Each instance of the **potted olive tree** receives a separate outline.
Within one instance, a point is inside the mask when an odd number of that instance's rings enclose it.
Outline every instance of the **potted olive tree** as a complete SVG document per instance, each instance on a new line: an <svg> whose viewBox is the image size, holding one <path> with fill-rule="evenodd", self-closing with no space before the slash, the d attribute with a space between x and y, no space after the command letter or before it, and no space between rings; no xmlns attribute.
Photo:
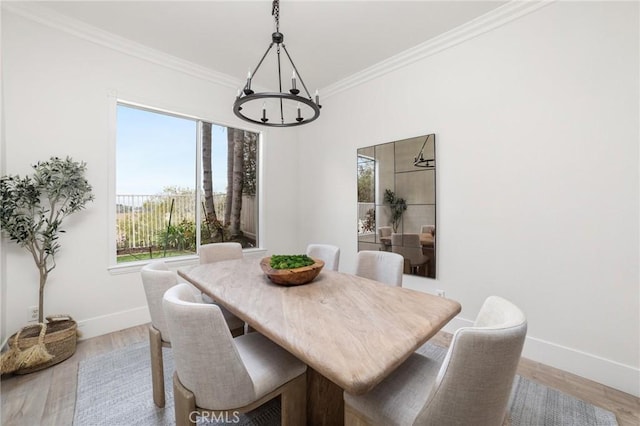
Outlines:
<svg viewBox="0 0 640 426"><path fill-rule="evenodd" d="M406 200L402 198L396 196L394 192L386 188L384 198L384 203L389 205L391 213L390 221L393 229L393 232L396 233L401 219L404 212L407 208Z"/></svg>
<svg viewBox="0 0 640 426"><path fill-rule="evenodd" d="M39 162L33 166L34 172L31 176L8 175L0 178L0 225L4 235L29 252L39 272L39 300L38 323L35 330L33 325L25 327L9 339L10 349L2 355L2 373L16 371L20 373L35 371L62 361L72 355L75 350L77 324L69 317L47 317L47 324L44 323L44 290L49 274L56 266L55 257L60 248L59 235L65 231L61 227L64 218L84 208L87 203L93 200L92 189L84 175L86 170L86 163L76 162L69 158L52 157L47 161Z"/></svg>

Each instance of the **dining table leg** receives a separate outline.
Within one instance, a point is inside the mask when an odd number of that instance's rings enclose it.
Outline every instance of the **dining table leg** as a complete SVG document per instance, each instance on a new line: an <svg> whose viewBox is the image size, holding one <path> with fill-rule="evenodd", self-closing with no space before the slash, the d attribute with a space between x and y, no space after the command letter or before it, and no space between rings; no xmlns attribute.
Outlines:
<svg viewBox="0 0 640 426"><path fill-rule="evenodd" d="M307 367L307 426L344 426L344 408L343 391L339 386L332 382L310 367Z"/></svg>

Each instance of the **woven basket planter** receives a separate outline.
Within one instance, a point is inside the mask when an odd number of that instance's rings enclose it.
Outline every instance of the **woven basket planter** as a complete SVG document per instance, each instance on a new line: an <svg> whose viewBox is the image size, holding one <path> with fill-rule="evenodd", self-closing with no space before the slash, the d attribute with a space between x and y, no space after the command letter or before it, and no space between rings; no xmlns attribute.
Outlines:
<svg viewBox="0 0 640 426"><path fill-rule="evenodd" d="M17 349L18 352L22 352L38 344L43 343L47 351L52 357L50 360L32 365L26 365L14 371L15 374L27 374L44 369L59 363L69 358L75 353L77 338L77 323L69 316L47 316L46 333L41 333L42 324L34 324L25 327L15 334L10 337L9 342L10 349Z"/></svg>

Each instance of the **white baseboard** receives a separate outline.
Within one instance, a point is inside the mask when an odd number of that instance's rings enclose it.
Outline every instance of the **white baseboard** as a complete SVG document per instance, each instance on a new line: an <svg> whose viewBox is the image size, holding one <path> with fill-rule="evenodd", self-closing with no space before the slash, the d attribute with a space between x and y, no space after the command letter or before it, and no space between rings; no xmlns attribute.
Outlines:
<svg viewBox="0 0 640 426"><path fill-rule="evenodd" d="M140 307L87 319L78 321L78 328L81 334L78 340L83 340L121 330L150 322L150 317L147 306L145 305Z"/></svg>
<svg viewBox="0 0 640 426"><path fill-rule="evenodd" d="M150 322L150 317L146 304L145 306L117 312L83 320L77 321L80 334L78 341L83 340L121 330ZM3 350L7 344L10 336L4 339L0 346L0 350Z"/></svg>
<svg viewBox="0 0 640 426"><path fill-rule="evenodd" d="M522 356L526 358L597 382L640 398L640 369L578 350L566 347L531 336L527 336ZM454 333L458 328L472 326L474 321L456 317L443 328L444 332Z"/></svg>
<svg viewBox="0 0 640 426"><path fill-rule="evenodd" d="M640 398L640 369L591 354L533 337L527 337L523 353L523 357L575 374L635 396Z"/></svg>

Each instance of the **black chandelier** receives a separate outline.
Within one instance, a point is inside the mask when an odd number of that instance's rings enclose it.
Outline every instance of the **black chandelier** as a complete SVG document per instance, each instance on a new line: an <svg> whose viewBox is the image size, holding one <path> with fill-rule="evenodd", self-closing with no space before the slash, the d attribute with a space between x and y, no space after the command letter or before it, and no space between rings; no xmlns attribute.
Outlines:
<svg viewBox="0 0 640 426"><path fill-rule="evenodd" d="M416 167L427 168L432 169L430 168L435 168L435 158L430 158L424 159L424 149L428 140L431 135L427 135L427 136L418 154L414 159L414 166Z"/></svg>
<svg viewBox="0 0 640 426"><path fill-rule="evenodd" d="M284 42L284 36L279 30L279 0L274 0L272 6L272 13L274 17L276 30L272 35L272 40L253 72L248 72L246 83L242 91L238 91L233 107L235 115L246 121L262 125L276 127L287 127L300 125L312 122L320 116L320 106L318 91L315 92L315 100L313 100L299 72L287 50ZM272 48L276 44L279 92L254 92L251 87L251 83L267 55ZM291 87L288 92L283 92L282 85L281 46L293 69L291 81ZM262 100L261 116L254 118L250 117L243 109L243 105ZM279 116L271 121L267 113L267 103L270 99L278 101L279 107ZM307 96L299 95L300 91L297 86L298 79ZM313 113L311 117L304 117L302 113L302 105L305 105L304 111ZM296 113L289 117L285 113L293 109L294 102ZM290 105L286 109L285 105Z"/></svg>

